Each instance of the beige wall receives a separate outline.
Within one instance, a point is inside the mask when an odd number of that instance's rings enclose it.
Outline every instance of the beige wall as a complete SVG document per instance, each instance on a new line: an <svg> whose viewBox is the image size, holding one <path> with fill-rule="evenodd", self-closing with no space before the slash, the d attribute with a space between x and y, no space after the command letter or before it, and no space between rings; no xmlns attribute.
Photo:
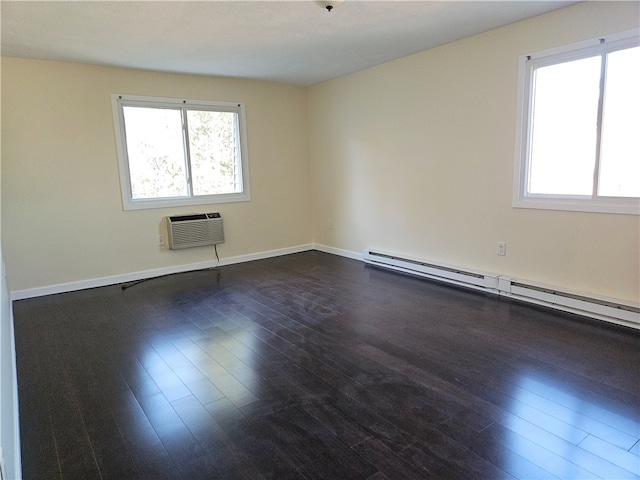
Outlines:
<svg viewBox="0 0 640 480"><path fill-rule="evenodd" d="M226 243L218 247L221 257L230 257L285 248L308 243L311 239L306 89L272 83L156 73L86 65L2 58L2 241L10 288L15 291L213 260L212 248L172 251L156 246L162 217L169 214L209 211L220 211L225 222ZM110 93L245 102L246 106L252 201L243 203L126 212L122 210Z"/></svg>
<svg viewBox="0 0 640 480"><path fill-rule="evenodd" d="M638 2L581 4L453 43L309 88L310 148L314 192L313 211L315 242L354 252L370 247L610 297L639 302L640 285L640 221L638 216L516 209L511 207L514 157L518 56L524 54L637 27L639 16ZM507 242L507 256L496 255L496 242Z"/></svg>
<svg viewBox="0 0 640 480"><path fill-rule="evenodd" d="M224 217L227 242L218 251L226 258L314 243L358 253L370 247L636 302L640 288L640 218L633 216L516 209L511 208L515 128L518 55L637 27L639 15L638 2L588 2L454 43L306 89L270 83L155 73L104 67L2 58L2 242L11 290L15 291L207 261L211 256L211 249L169 251L156 245L161 218L168 214L219 210ZM206 207L123 212L121 204L110 98L111 93L176 97L246 102L253 201ZM507 241L507 256L500 257L495 254L496 242Z"/></svg>

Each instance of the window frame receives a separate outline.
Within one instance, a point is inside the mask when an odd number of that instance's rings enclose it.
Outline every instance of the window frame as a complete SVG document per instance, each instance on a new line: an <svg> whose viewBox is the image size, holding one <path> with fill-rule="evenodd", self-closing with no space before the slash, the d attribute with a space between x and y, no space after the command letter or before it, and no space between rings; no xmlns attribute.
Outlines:
<svg viewBox="0 0 640 480"><path fill-rule="evenodd" d="M535 68L563 63L640 45L640 37L636 29L555 48L519 56L515 160L512 207L523 208L606 213L640 215L640 197L614 197L594 195L587 196L552 194L530 194L527 190L529 170L529 154L531 138L530 122L532 117L533 89L533 80ZM602 126L602 117L598 116L598 139L597 148L600 148L600 133ZM600 172L594 172L595 183ZM596 161L596 169L600 166Z"/></svg>
<svg viewBox="0 0 640 480"><path fill-rule="evenodd" d="M224 102L157 97L116 94L111 95L119 170L122 203L124 211L133 210L240 202L251 201L250 191L249 170L245 107L244 103L234 102ZM236 193L232 193L209 195L193 195L189 188L187 197L166 197L134 199L132 193L131 178L130 173L123 106L180 110L199 110L237 113L238 117L237 141L240 151L239 171L241 191ZM183 146L187 156L189 148L184 146L185 136L184 130L187 126L183 125ZM186 169L190 168L190 159L185 159ZM191 173L187 171L187 176L190 177Z"/></svg>

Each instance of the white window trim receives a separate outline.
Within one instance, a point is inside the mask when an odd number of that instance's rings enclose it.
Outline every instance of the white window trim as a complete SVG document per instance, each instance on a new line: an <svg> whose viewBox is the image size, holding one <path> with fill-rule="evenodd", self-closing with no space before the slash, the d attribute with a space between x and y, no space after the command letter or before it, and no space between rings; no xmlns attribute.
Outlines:
<svg viewBox="0 0 640 480"><path fill-rule="evenodd" d="M520 56L519 61L515 157L512 207L523 208L591 212L640 215L640 199L630 198L557 195L530 195L526 194L527 176L527 151L530 139L528 125L530 117L531 99L532 95L530 82L533 68L546 64L554 64L560 59L566 60L582 58L624 45L638 45L640 41L638 30L634 29L560 47Z"/></svg>
<svg viewBox="0 0 640 480"><path fill-rule="evenodd" d="M250 201L250 189L245 107L244 103L230 102L219 102L170 98L112 94L111 98L118 158L123 210L133 210L213 204ZM133 199L128 160L123 109L123 105L129 106L134 105L149 107L164 107L173 108L186 106L197 109L234 112L238 113L238 125L240 140L241 172L239 172L241 178L242 192L228 194L204 195L185 198Z"/></svg>

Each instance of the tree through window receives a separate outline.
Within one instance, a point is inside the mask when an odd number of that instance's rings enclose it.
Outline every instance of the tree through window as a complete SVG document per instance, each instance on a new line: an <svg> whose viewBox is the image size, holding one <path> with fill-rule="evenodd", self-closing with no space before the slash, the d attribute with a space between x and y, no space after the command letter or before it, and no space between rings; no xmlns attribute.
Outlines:
<svg viewBox="0 0 640 480"><path fill-rule="evenodd" d="M244 105L238 104L203 102L114 95L113 100L120 162L123 203L126 209L130 209L249 200L244 119Z"/></svg>

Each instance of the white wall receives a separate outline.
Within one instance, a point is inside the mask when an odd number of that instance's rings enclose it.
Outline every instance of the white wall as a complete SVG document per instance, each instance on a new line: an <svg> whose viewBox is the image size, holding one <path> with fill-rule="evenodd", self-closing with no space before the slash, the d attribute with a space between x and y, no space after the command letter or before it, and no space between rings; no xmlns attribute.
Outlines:
<svg viewBox="0 0 640 480"><path fill-rule="evenodd" d="M638 2L587 2L311 87L309 91L309 121L313 192L314 240L318 243L358 253L369 247L563 287L567 289L638 302L640 287L640 221L638 216L515 209L511 207L515 136L518 56L524 54L637 27L640 16ZM496 255L496 242L507 242L507 256Z"/></svg>
<svg viewBox="0 0 640 480"><path fill-rule="evenodd" d="M1 453L0 460L6 479L21 479L21 469L18 412L16 367L15 360L15 349L12 311L9 292L6 280L4 266L0 249L0 265L1 269L0 278L0 449Z"/></svg>
<svg viewBox="0 0 640 480"><path fill-rule="evenodd" d="M2 245L0 240L0 462L4 478L13 480L21 478L21 462L19 432L17 378L12 309L2 250ZM1 212L0 210L0 232L2 231ZM0 179L2 161L0 156ZM0 144L2 138L0 127Z"/></svg>
<svg viewBox="0 0 640 480"><path fill-rule="evenodd" d="M211 247L174 251L156 246L163 216L172 214L219 211L224 219L226 242L217 248L221 257L226 258L286 248L307 243L311 237L310 174L308 150L306 92L304 88L272 83L156 73L105 67L10 58L2 58L2 203L3 243L10 287L12 291L44 287L215 260ZM246 106L252 201L243 203L126 212L122 210L111 104L111 93L243 102Z"/></svg>

